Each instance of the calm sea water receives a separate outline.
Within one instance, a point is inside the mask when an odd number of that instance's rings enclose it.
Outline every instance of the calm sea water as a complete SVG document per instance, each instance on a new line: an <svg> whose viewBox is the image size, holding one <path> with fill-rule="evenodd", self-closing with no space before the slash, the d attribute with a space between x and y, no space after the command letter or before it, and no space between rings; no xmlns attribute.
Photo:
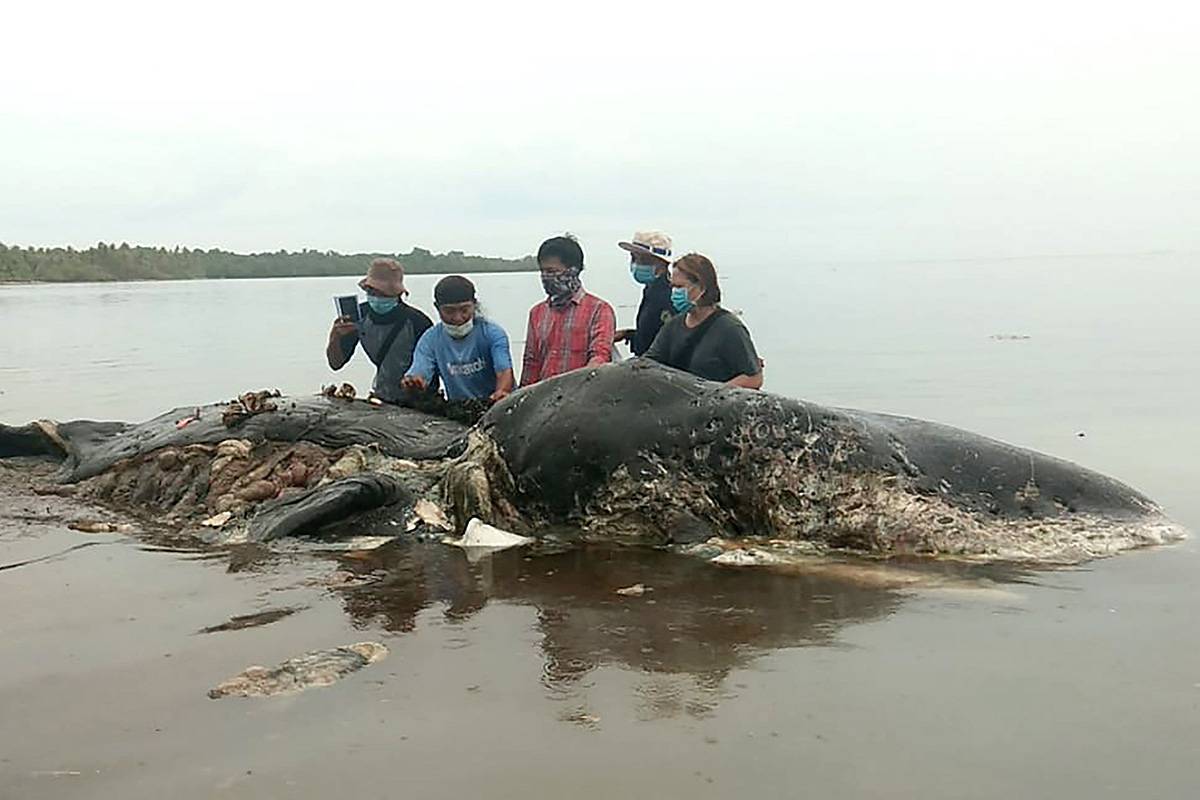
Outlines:
<svg viewBox="0 0 1200 800"><path fill-rule="evenodd" d="M1191 498L1188 445L1200 441L1194 410L1200 398L1200 255L1148 255L928 263L738 266L723 269L726 307L741 311L767 364L768 390L824 403L905 414L953 424L1087 464L1126 479L1174 505ZM361 353L338 374L327 369L323 353L333 308L331 296L356 289L350 278L0 286L0 421L23 422L33 418L146 418L169 408L229 398L248 389L269 387L295 393L314 392L335 377L367 390L373 370ZM508 329L519 361L528 307L542 296L536 274L477 275L478 293L488 312ZM586 285L617 307L619 325L631 325L639 294L618 257L584 271ZM432 288L438 276L410 276L411 301L432 316Z"/></svg>
<svg viewBox="0 0 1200 800"><path fill-rule="evenodd" d="M298 599L266 586L287 571L244 574L183 562L169 554L91 549L61 567L15 570L0 578L5 607L31 609L7 620L0 695L0 769L25 796L83 797L192 796L321 796L348 788L360 797L407 785L421 796L642 796L1019 797L1192 797L1200 781L1200 549L1195 538L1177 546L1129 554L1069 571L1018 574L986 570L1000 591L900 591L825 577L734 575L653 553L575 554L529 561L512 554L469 568L451 554L389 551L345 566L386 576L380 587L333 599L312 590ZM767 364L767 389L810 400L934 419L1058 455L1123 479L1160 501L1178 522L1199 531L1200 257L1179 254L931 263L720 265L727 307L741 311ZM334 295L353 290L353 280L327 279L0 287L0 422L79 417L133 419L262 387L309 393L334 378L322 357ZM388 640L392 658L361 681L279 703L211 704L194 686L231 670L365 637ZM536 275L496 275L476 279L488 313L508 328L519 360L526 308L541 295ZM631 324L638 291L616 256L585 271L586 285L616 305L620 324ZM311 609L262 630L199 639L191 632L234 614L292 601ZM0 533L7 561L49 545ZM431 312L432 275L409 278L414 303ZM338 376L366 389L372 372L361 354ZM611 590L640 580L657 589L634 606ZM121 592L140 592L136 624L109 576L119 569Z"/></svg>

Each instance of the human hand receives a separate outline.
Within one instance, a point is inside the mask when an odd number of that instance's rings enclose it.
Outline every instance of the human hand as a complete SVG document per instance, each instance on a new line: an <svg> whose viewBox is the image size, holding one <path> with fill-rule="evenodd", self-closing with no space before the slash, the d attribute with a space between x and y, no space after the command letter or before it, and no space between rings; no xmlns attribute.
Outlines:
<svg viewBox="0 0 1200 800"><path fill-rule="evenodd" d="M401 382L401 386L404 390L421 392L426 390L428 384L422 376L418 375L406 375Z"/></svg>
<svg viewBox="0 0 1200 800"><path fill-rule="evenodd" d="M613 340L614 343L620 343L626 341L632 340L635 334L635 329L620 329L615 332Z"/></svg>
<svg viewBox="0 0 1200 800"><path fill-rule="evenodd" d="M343 316L336 319L333 324L330 331L330 340L340 339L346 336L357 332L357 326L355 322L348 317Z"/></svg>
<svg viewBox="0 0 1200 800"><path fill-rule="evenodd" d="M502 400L510 394L511 394L511 389L505 389L499 388L489 396L489 402L493 404Z"/></svg>

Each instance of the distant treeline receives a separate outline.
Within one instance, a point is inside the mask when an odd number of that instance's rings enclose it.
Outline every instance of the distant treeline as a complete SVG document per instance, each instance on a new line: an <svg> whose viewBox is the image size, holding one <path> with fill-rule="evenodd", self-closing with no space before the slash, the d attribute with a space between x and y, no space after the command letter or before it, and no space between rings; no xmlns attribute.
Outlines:
<svg viewBox="0 0 1200 800"><path fill-rule="evenodd" d="M371 259L382 256L397 258L409 273L468 273L532 271L538 269L534 258L505 259L466 255L459 250L437 255L419 247L406 254L375 253L351 254L312 250L241 254L215 249L205 250L176 247L172 249L100 243L85 250L66 248L23 248L0 245L0 281L76 282L93 281L155 280L353 275L364 273Z"/></svg>

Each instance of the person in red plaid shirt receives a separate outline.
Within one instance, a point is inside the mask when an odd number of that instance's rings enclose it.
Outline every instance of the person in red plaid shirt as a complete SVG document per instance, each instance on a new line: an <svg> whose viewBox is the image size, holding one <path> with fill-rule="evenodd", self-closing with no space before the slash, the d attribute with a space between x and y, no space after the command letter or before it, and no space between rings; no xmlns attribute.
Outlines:
<svg viewBox="0 0 1200 800"><path fill-rule="evenodd" d="M542 284L548 298L530 309L520 386L524 387L578 368L609 363L612 359L615 313L608 303L584 290L579 277L583 267L583 252L578 242L571 236L559 236L543 242L537 254Z"/></svg>

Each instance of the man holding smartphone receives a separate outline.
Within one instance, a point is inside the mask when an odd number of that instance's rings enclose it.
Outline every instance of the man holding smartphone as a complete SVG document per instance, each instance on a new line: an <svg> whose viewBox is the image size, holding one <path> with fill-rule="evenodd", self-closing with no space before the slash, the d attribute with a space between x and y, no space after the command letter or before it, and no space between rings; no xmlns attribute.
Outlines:
<svg viewBox="0 0 1200 800"><path fill-rule="evenodd" d="M371 394L387 403L398 403L403 396L401 381L411 366L416 342L433 324L423 312L406 304L402 298L406 293L403 268L395 259L381 258L373 260L366 275L358 284L367 295L367 302L359 307L357 320L345 315L339 316L331 327L326 353L330 369L339 370L349 361L359 343L376 368ZM436 384L429 388L436 391Z"/></svg>

